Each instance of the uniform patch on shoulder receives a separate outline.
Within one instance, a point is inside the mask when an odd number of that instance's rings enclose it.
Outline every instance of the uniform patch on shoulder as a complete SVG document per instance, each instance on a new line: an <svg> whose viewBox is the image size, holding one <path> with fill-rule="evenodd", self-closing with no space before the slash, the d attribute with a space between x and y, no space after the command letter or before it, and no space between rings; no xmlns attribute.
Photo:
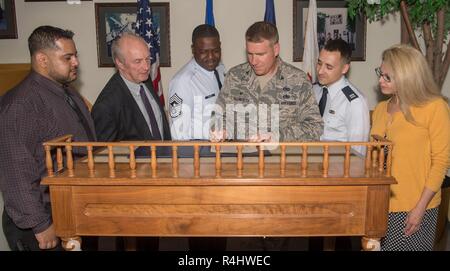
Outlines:
<svg viewBox="0 0 450 271"><path fill-rule="evenodd" d="M342 89L342 90L344 94L350 102L355 99L359 97L349 86L346 86L346 87Z"/></svg>
<svg viewBox="0 0 450 271"><path fill-rule="evenodd" d="M170 116L173 118L175 118L181 115L182 111L182 104L183 100L176 94L175 94L171 96L169 100L169 106Z"/></svg>

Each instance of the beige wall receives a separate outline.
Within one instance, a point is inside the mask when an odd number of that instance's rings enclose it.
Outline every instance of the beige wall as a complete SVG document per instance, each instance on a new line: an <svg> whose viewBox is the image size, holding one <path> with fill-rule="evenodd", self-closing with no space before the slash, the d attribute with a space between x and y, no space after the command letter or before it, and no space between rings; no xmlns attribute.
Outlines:
<svg viewBox="0 0 450 271"><path fill-rule="evenodd" d="M116 2L112 0L95 0L91 2L83 2L79 5L70 5L64 2L56 2L26 3L22 0L16 0L16 7L18 31L19 38L11 40L0 40L0 63L12 63L29 62L26 40L33 29L39 25L48 24L70 29L76 33L75 40L77 44L80 60L80 77L77 83L79 89L90 101L94 102L105 83L114 72L113 68L98 68L94 6L94 2ZM263 18L265 4L265 0L224 0L214 2L216 25L221 34L223 54L223 61L227 68L231 67L245 61L244 40L243 36L246 29L250 24ZM167 97L168 82L178 69L191 58L190 45L190 39L193 28L204 21L205 0L167 0L170 4L171 68L162 68L163 87ZM400 39L399 16L396 16L383 23L378 22L367 25L366 62L353 62L349 78L357 87L365 93L369 101L370 109L376 105L377 99L375 88L377 81L374 70L380 63L380 55L382 50L393 44L398 43ZM280 33L281 55L284 60L292 63L292 48L293 31L292 24L293 0L277 0L276 6L277 25ZM450 97L450 76L447 77L444 87L444 94ZM120 2L136 2L133 0L124 0ZM292 64L300 67L301 63L297 62Z"/></svg>

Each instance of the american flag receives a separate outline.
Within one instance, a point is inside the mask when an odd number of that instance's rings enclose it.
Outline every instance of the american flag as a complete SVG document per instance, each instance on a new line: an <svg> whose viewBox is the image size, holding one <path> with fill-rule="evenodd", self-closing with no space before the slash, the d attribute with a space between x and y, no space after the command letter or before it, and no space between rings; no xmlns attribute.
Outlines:
<svg viewBox="0 0 450 271"><path fill-rule="evenodd" d="M160 64L160 28L154 22L150 5L149 0L138 0L136 24L135 32L143 38L146 42L149 48L151 56L151 68L150 77L151 75L154 90L159 97L162 105L164 106L164 99L162 85L161 81Z"/></svg>

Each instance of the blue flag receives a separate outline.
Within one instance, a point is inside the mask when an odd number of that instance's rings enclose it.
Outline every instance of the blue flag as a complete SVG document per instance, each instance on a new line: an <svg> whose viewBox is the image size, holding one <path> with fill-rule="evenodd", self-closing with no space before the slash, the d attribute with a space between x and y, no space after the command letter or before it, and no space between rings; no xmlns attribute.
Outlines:
<svg viewBox="0 0 450 271"><path fill-rule="evenodd" d="M164 99L161 81L160 67L160 30L159 23L154 21L154 17L152 13L150 5L149 0L138 0L136 24L135 32L143 38L149 47L151 59L151 70L150 74L152 81L154 90L159 97L162 105L164 105Z"/></svg>
<svg viewBox="0 0 450 271"><path fill-rule="evenodd" d="M276 21L274 4L274 0L266 0L266 8L264 17L264 21L271 23L275 25L276 25Z"/></svg>
<svg viewBox="0 0 450 271"><path fill-rule="evenodd" d="M206 5L205 20L205 24L212 25L210 26L215 26L215 23L213 11L213 0L206 0Z"/></svg>

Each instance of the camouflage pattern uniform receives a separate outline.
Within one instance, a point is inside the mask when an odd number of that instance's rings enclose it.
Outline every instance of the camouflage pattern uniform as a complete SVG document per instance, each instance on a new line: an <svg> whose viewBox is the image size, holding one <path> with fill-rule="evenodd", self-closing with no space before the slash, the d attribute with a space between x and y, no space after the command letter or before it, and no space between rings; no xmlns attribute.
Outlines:
<svg viewBox="0 0 450 271"><path fill-rule="evenodd" d="M236 66L230 70L225 79L224 85L216 101L216 106L220 106L223 111L219 111L213 112L211 123L211 130L221 130L219 121L222 120L223 127L227 129L227 139L244 139L237 136L239 131L245 134L245 140L256 132L258 127L263 131L271 131L271 126L277 126L271 123L270 112L273 105L279 105L279 141L318 141L323 131L323 122L312 90L312 86L305 73L301 70L284 62L279 57L277 72L267 83L265 87L261 89L259 81L250 64L246 63ZM237 112L234 113L234 119L226 118L226 104L235 106L240 103L245 107L249 105L254 108L245 114L245 122L243 121L236 123ZM249 125L250 118L258 116L258 109L262 104L266 104L268 108L266 126L264 119L261 124L259 117L257 118L258 122L251 122L255 125ZM228 131L234 130L233 135ZM263 126L269 129L261 129Z"/></svg>

